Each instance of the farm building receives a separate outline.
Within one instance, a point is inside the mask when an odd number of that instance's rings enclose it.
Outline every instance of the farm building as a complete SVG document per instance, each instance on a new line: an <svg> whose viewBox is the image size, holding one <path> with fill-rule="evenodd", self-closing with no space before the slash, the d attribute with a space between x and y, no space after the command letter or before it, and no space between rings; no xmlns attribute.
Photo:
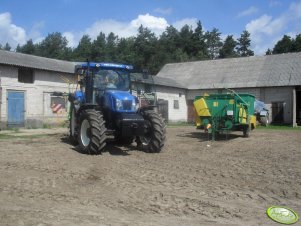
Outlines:
<svg viewBox="0 0 301 226"><path fill-rule="evenodd" d="M44 123L54 123L61 122L63 118L66 118L66 99L61 96L55 96L53 92L68 92L68 84L65 80L73 80L72 72L74 71L74 64L69 62L51 59L29 55L5 51L0 50L0 116L1 128L25 126L31 128L42 127Z"/></svg>
<svg viewBox="0 0 301 226"><path fill-rule="evenodd" d="M225 88L232 89L239 93L251 93L258 99L265 102L270 112L270 120L276 123L297 125L301 123L301 53L290 53L278 55L237 58L168 64L164 66L157 76L153 76L156 88L160 112L166 120L192 122L194 118L193 100L195 96L210 93L219 92ZM30 127L40 127L45 124L60 123L67 118L68 101L66 96L59 96L56 92L63 92L67 93L74 90L76 81L74 74L74 67L75 63L0 50L0 128L21 126Z"/></svg>
<svg viewBox="0 0 301 226"><path fill-rule="evenodd" d="M301 53L289 53L285 54L264 56L255 56L249 57L214 60L168 64L164 66L157 76L159 77L173 79L187 88L186 92L187 112L183 114L181 120L186 121L193 121L194 117L193 101L195 96L212 93L219 92L225 88L232 89L239 93L248 93L252 94L258 99L265 102L270 113L270 121L275 123L296 125L301 123Z"/></svg>
<svg viewBox="0 0 301 226"><path fill-rule="evenodd" d="M67 93L75 89L76 79L74 75L74 67L75 63L30 55L0 50L0 129L11 127L23 127L32 128L41 127L47 124L57 124L61 123L67 119L67 112L68 106L67 96L58 95L59 92ZM159 77L154 79L161 109L166 119L177 121L182 119L183 116L187 111L186 107L185 88L172 79ZM169 103L164 100L169 100Z"/></svg>

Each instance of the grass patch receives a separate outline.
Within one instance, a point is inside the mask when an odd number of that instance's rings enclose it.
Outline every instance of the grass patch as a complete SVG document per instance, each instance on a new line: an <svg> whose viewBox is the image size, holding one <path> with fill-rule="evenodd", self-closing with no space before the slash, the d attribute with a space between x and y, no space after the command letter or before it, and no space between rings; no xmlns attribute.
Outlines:
<svg viewBox="0 0 301 226"><path fill-rule="evenodd" d="M294 127L286 125L268 125L267 127L259 125L255 128L257 129L264 130L286 130L301 131L301 127Z"/></svg>

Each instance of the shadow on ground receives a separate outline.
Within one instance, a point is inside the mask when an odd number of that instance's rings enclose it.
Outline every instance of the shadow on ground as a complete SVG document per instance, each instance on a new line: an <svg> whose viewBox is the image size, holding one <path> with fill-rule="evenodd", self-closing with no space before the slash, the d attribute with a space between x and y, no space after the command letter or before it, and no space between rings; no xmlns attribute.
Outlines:
<svg viewBox="0 0 301 226"><path fill-rule="evenodd" d="M184 138L190 138L199 139L200 142L204 142L211 141L212 139L212 134L207 133L203 132L188 132L190 133L185 133L177 135L176 136ZM224 141L236 139L242 137L242 135L235 134L231 133L219 133L221 134L217 134L215 138L215 141Z"/></svg>
<svg viewBox="0 0 301 226"><path fill-rule="evenodd" d="M134 144L128 145L122 145L118 143L113 139L109 139L107 140L107 144L106 146L102 152L107 152L111 154L112 155L121 156L125 156L130 155L129 151L138 151L147 152L147 149L143 147L137 147L135 142L132 143ZM74 146L71 149L81 154L89 154L87 153L82 151L79 146L78 144L75 144L71 142L68 136L65 135L61 137L61 142L64 143Z"/></svg>

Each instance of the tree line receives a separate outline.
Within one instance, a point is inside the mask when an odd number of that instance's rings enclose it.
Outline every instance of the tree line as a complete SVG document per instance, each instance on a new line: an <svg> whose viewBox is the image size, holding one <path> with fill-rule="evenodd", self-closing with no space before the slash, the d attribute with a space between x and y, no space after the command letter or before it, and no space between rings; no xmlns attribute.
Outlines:
<svg viewBox="0 0 301 226"><path fill-rule="evenodd" d="M33 43L32 39L28 40L25 45L17 45L16 52L17 52L58 59L80 62L88 60L99 62L112 62L133 64L137 70L148 69L150 73L155 74L167 63L184 62L211 59L240 57L253 56L254 52L250 48L251 44L250 33L245 30L241 33L239 38L235 39L232 35L228 35L222 42L221 33L216 27L209 31L204 31L201 23L199 20L195 29L187 25L184 26L179 30L172 26L167 27L163 33L158 37L149 29L141 25L138 30L138 35L127 38L120 38L112 32L106 35L101 31L94 41L89 35L83 35L77 46L73 48L69 47L67 39L59 32L55 32L47 35L47 37L38 43ZM301 51L301 34L294 39L286 35L278 42L272 50L269 49L266 54L276 54L286 52L294 52ZM10 50L11 48L7 42L5 46L0 45L0 49Z"/></svg>

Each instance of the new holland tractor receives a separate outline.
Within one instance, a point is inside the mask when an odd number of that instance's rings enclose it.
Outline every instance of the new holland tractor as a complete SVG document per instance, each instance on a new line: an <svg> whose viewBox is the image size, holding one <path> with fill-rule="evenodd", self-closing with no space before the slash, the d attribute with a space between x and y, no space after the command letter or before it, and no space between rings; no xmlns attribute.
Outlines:
<svg viewBox="0 0 301 226"><path fill-rule="evenodd" d="M70 107L70 139L72 143L79 144L80 149L83 153L92 154L100 154L105 147L108 137L113 136L118 143L128 145L135 141L137 142L137 146L142 146L149 152L160 152L164 145L165 139L165 126L162 119L156 110L156 103L154 100L155 94L150 102L146 97L149 96L145 90L134 90L136 80L137 83L137 74L132 79L133 66L129 65L108 63L92 63L87 62L75 66L75 73L78 77L78 86L76 91L69 95ZM141 78L149 81L151 76L145 73L141 74Z"/></svg>

